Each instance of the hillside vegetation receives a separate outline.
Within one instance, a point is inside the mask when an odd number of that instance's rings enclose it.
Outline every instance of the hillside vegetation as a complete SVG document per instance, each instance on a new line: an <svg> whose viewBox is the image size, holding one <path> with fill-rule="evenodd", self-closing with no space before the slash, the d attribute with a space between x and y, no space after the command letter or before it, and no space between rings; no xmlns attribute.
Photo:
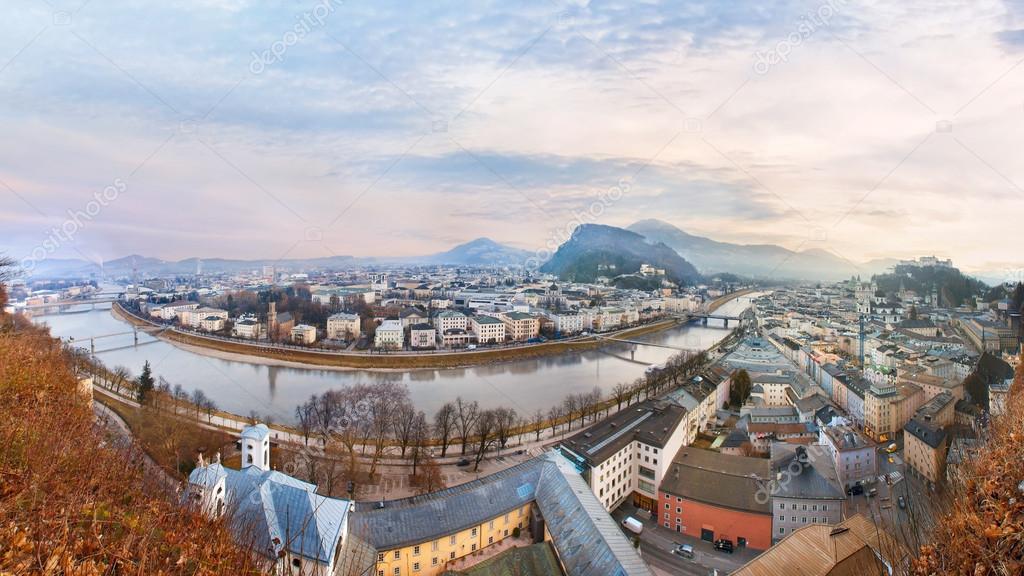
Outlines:
<svg viewBox="0 0 1024 576"><path fill-rule="evenodd" d="M892 273L876 275L872 278L877 283L879 290L889 293L896 293L902 287L914 291L921 296L931 293L933 289L938 293L941 305L955 307L965 304L976 295L983 295L988 287L979 280L965 275L955 268L924 267L900 265L895 267Z"/></svg>
<svg viewBox="0 0 1024 576"><path fill-rule="evenodd" d="M988 443L960 469L954 471L954 478L947 490L952 496L948 511L940 516L930 543L922 547L919 558L914 561L914 571L918 576L959 575L1024 575L1024 457L1024 362L1018 367L1005 414L994 420L990 430Z"/></svg>
<svg viewBox="0 0 1024 576"><path fill-rule="evenodd" d="M44 331L0 313L0 525L0 574L245 574L260 573L253 556L234 545L225 527L189 512L173 503L177 496L153 474L143 471L141 453L98 428L86 397L80 393L69 355Z"/></svg>

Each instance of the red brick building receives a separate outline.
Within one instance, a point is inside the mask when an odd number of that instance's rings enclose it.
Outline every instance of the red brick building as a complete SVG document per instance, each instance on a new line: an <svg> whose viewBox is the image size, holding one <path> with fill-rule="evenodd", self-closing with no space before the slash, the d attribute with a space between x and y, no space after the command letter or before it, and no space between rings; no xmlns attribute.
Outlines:
<svg viewBox="0 0 1024 576"><path fill-rule="evenodd" d="M677 454L659 489L659 523L666 528L709 541L728 538L734 545L763 550L770 548L772 541L772 515L770 498L763 489L771 477L770 462L766 459L727 455L685 446Z"/></svg>

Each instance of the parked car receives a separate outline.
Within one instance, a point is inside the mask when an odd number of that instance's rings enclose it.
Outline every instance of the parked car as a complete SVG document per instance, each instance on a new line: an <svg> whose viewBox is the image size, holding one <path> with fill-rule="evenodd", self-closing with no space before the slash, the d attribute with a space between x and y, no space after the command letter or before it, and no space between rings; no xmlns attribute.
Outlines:
<svg viewBox="0 0 1024 576"><path fill-rule="evenodd" d="M869 498L870 497L876 497L878 492L876 488L871 488L868 493Z"/></svg>
<svg viewBox="0 0 1024 576"><path fill-rule="evenodd" d="M470 462L467 458L462 458L457 462L457 466L462 467L469 466Z"/></svg>
<svg viewBox="0 0 1024 576"><path fill-rule="evenodd" d="M862 495L864 492L863 486L857 484L852 486L847 490L847 494L852 496L855 495Z"/></svg>
<svg viewBox="0 0 1024 576"><path fill-rule="evenodd" d="M687 559L694 559L695 555L693 547L691 545L681 544L672 550L673 553Z"/></svg>
<svg viewBox="0 0 1024 576"><path fill-rule="evenodd" d="M643 529L643 524L638 520L632 517L626 517L622 522L622 526L634 533L638 535L642 533Z"/></svg>
<svg viewBox="0 0 1024 576"><path fill-rule="evenodd" d="M904 497L905 496L899 496L898 501L898 505L900 509L905 509L906 507L906 501Z"/></svg>
<svg viewBox="0 0 1024 576"><path fill-rule="evenodd" d="M720 539L714 542L714 549L729 553L733 553L734 547L732 541L727 539Z"/></svg>
<svg viewBox="0 0 1024 576"><path fill-rule="evenodd" d="M898 447L896 443L892 443L886 448L886 452L890 453L890 454L894 453L898 451Z"/></svg>

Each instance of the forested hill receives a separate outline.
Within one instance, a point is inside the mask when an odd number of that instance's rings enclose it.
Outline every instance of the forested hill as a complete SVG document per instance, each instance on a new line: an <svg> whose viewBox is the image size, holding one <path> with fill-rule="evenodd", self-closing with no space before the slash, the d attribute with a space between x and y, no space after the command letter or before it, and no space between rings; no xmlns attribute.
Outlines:
<svg viewBox="0 0 1024 576"><path fill-rule="evenodd" d="M934 290L938 293L940 305L954 307L962 305L977 295L984 295L988 290L988 286L979 280L964 274L955 268L948 268L927 266L897 265L891 273L875 275L872 280L877 283L879 290L889 293L898 292L901 287L913 291L922 296L929 294Z"/></svg>

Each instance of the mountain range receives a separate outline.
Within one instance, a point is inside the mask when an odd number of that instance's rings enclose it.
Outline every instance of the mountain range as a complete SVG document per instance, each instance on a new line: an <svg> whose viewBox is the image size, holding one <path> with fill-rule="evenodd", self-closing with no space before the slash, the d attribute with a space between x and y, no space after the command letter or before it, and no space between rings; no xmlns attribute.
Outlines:
<svg viewBox="0 0 1024 576"><path fill-rule="evenodd" d="M704 237L689 234L671 224L655 219L645 219L626 227L653 242L663 243L691 262L704 274L727 272L753 278L793 279L835 281L849 278L856 275L866 278L889 269L898 262L893 259L883 259L860 263L852 262L840 256L821 249L794 251L772 244L736 244L717 241Z"/></svg>
<svg viewBox="0 0 1024 576"><path fill-rule="evenodd" d="M557 275L561 278L574 281L589 282L601 276L612 277L639 272L642 264L648 264L656 268L663 269L670 280L688 285L698 281L702 278L694 266L670 247L660 242L651 242L641 234L620 228L596 224L584 224L576 228L569 240L561 245L548 262L541 266L540 271Z"/></svg>
<svg viewBox="0 0 1024 576"><path fill-rule="evenodd" d="M298 269L327 268L364 265L400 264L486 266L520 266L534 253L498 243L488 238L478 238L439 253L421 256L401 257L359 257L344 255L316 258L274 259L258 259L254 260L193 257L174 261L139 255L131 255L100 263L82 259L64 259L52 258L39 261L30 272L29 276L51 278L81 278L99 275L110 277L132 276L135 270L140 276L194 274L200 266L204 272L233 273L247 272L268 265Z"/></svg>

